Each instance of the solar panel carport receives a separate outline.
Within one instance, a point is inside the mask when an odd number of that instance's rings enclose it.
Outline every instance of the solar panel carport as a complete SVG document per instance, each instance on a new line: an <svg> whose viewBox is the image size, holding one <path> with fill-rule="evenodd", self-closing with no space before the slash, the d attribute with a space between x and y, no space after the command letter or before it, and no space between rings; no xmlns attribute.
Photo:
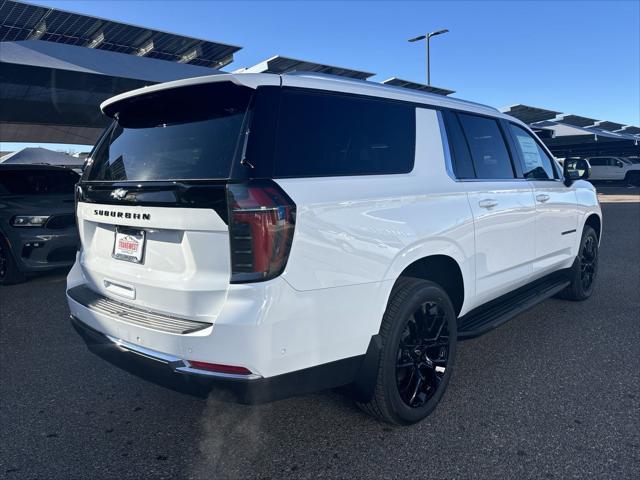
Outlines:
<svg viewBox="0 0 640 480"><path fill-rule="evenodd" d="M209 41L85 15L11 0L0 0L0 41L41 40L158 59L208 67L220 68L233 61L233 56L241 47L222 43Z"/></svg>
<svg viewBox="0 0 640 480"><path fill-rule="evenodd" d="M99 111L99 103L118 93L165 81L217 73L216 70L195 65L185 65L149 58L141 58L109 51L100 51L69 45L54 44L37 40L17 42L2 42L0 51L0 140L4 142L31 142L93 144L108 121Z"/></svg>
<svg viewBox="0 0 640 480"><path fill-rule="evenodd" d="M626 126L621 129L616 131L618 132L627 134L636 135L640 134L640 127L632 126Z"/></svg>
<svg viewBox="0 0 640 480"><path fill-rule="evenodd" d="M99 110L99 104L113 95L144 86L166 81L218 73L216 69L231 62L234 54L241 47L136 26L11 0L0 0L0 118L0 141L5 142L27 142L93 144L108 121Z"/></svg>
<svg viewBox="0 0 640 480"><path fill-rule="evenodd" d="M563 114L553 110L518 104L502 109L503 112L515 117L528 124L557 157L609 155L628 156L640 154L640 137L632 132L640 132L638 127L628 126L615 122L601 120L570 114Z"/></svg>
<svg viewBox="0 0 640 480"><path fill-rule="evenodd" d="M245 73L267 73L282 74L296 72L314 72L341 76L364 80L373 76L373 73L341 67L320 63L296 59L284 56L276 55L265 60L253 66L239 69L234 71L234 73L244 72Z"/></svg>
<svg viewBox="0 0 640 480"><path fill-rule="evenodd" d="M549 120L554 118L561 113L561 112L520 104L516 104L501 110L505 113L519 119L523 122L529 124L545 120Z"/></svg>
<svg viewBox="0 0 640 480"><path fill-rule="evenodd" d="M392 77L388 79L381 82L381 83L392 86L395 86L417 90L437 94L445 96L455 93L455 91L443 88L414 82L405 80L396 77Z"/></svg>

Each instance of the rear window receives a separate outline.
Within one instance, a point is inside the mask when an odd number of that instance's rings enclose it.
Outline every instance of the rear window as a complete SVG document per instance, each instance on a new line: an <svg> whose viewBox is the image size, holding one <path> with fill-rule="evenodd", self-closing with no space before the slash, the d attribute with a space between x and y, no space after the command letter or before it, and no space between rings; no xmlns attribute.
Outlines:
<svg viewBox="0 0 640 480"><path fill-rule="evenodd" d="M415 152L415 107L405 104L362 97L291 90L283 90L276 144L274 177L297 177L386 174L406 173L412 171Z"/></svg>
<svg viewBox="0 0 640 480"><path fill-rule="evenodd" d="M72 171L54 170L38 170L27 169L23 170L0 170L0 196L5 195L44 195L73 194L75 184L79 181L79 176Z"/></svg>
<svg viewBox="0 0 640 480"><path fill-rule="evenodd" d="M153 93L133 98L120 107L113 125L92 156L92 163L84 179L91 181L147 181L201 179L225 179L229 177L238 146L244 118L249 106L252 90L226 82L222 82Z"/></svg>

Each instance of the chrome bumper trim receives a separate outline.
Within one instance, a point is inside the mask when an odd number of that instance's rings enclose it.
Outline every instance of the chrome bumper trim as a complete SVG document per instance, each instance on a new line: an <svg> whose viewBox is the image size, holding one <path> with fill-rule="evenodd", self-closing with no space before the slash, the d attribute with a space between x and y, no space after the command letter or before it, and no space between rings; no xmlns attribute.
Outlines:
<svg viewBox="0 0 640 480"><path fill-rule="evenodd" d="M129 352L166 365L173 371L177 373L212 378L247 381L257 380L264 377L257 374L244 375L210 371L192 368L187 360L168 354L150 349L97 331L87 325L75 316L71 315L71 319L82 324L83 328L91 331L94 335L98 335L104 338L105 342L122 352Z"/></svg>

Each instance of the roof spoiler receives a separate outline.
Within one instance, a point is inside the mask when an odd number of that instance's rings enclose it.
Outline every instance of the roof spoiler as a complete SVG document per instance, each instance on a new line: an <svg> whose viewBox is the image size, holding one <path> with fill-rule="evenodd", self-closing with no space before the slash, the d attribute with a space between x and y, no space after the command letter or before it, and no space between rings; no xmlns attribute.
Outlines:
<svg viewBox="0 0 640 480"><path fill-rule="evenodd" d="M179 80L147 86L120 94L110 98L101 103L100 108L103 113L110 117L114 116L118 110L118 105L127 100L132 98L151 93L197 85L222 82L231 82L239 86L255 89L259 86L266 85L280 86L281 82L279 75L269 74L237 73L239 74L218 74Z"/></svg>

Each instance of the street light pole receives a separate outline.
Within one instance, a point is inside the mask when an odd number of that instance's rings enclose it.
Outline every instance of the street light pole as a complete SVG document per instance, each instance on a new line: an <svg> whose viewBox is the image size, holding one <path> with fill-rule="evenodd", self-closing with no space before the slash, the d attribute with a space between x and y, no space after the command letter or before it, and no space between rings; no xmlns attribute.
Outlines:
<svg viewBox="0 0 640 480"><path fill-rule="evenodd" d="M430 86L430 40L431 36L430 34L426 36L426 58L427 78L427 85Z"/></svg>
<svg viewBox="0 0 640 480"><path fill-rule="evenodd" d="M414 42L422 40L426 40L426 58L427 80L427 85L430 85L430 38L439 35L450 32L448 29L444 29L432 32L427 34L412 38L407 41Z"/></svg>

